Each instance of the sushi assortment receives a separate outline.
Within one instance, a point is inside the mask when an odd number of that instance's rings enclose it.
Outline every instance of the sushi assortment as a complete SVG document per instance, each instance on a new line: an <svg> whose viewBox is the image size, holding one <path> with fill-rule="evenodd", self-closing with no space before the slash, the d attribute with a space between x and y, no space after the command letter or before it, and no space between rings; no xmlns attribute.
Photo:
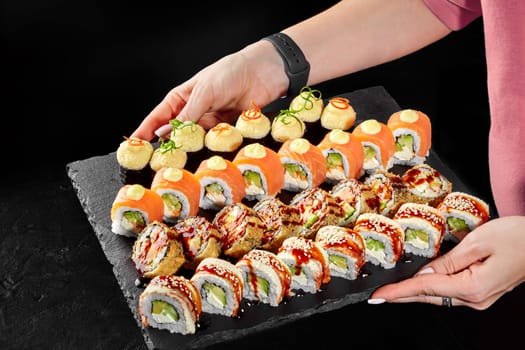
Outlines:
<svg viewBox="0 0 525 350"><path fill-rule="evenodd" d="M206 132L193 122L172 121L169 137L155 150L152 144L142 140L126 138L117 151L121 186L111 207L111 231L134 241L130 257L140 278L147 283L139 299L139 312L143 325L181 334L195 334L202 312L227 317L242 317L242 300L278 307L286 299L302 293L318 293L333 279L354 280L367 277L361 274L366 263L391 270L405 254L431 258L437 257L445 239L457 241L490 218L488 205L480 198L453 190L452 182L426 162L430 147L430 124L427 116L420 111L405 109L392 114L386 124L370 117L352 128L356 119L355 111L347 99L333 98L325 106L319 91L305 87L286 111L282 110L271 121L254 102L239 117L235 125L221 124ZM316 123L324 127L324 135L316 142L306 139L305 130ZM199 152L204 148L211 152L199 154L200 161L192 172L186 168L189 152ZM151 166L154 153L158 157L157 166ZM274 142L264 143L269 136Z"/></svg>

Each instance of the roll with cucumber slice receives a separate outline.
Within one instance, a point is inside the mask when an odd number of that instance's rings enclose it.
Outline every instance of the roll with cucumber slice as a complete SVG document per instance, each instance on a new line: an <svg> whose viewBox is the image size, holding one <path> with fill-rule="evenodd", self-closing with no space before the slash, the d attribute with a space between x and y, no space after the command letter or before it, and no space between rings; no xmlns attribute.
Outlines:
<svg viewBox="0 0 525 350"><path fill-rule="evenodd" d="M204 258L197 267L191 279L199 291L201 296L203 312L232 317L238 315L244 291L244 281L240 270L232 263L222 258Z"/></svg>
<svg viewBox="0 0 525 350"><path fill-rule="evenodd" d="M278 258L276 254L262 249L253 249L237 261L236 265L241 271L244 282L244 290L243 297L250 300L266 304L275 307L279 305L285 297L290 296L291 286L291 272L285 263Z"/></svg>
<svg viewBox="0 0 525 350"><path fill-rule="evenodd" d="M150 327L184 335L189 334L194 334L197 329L197 323L201 315L202 309L201 297L194 283L190 280L182 276L170 275L157 276L151 280L145 289L140 295L138 309L142 324L146 327Z"/></svg>

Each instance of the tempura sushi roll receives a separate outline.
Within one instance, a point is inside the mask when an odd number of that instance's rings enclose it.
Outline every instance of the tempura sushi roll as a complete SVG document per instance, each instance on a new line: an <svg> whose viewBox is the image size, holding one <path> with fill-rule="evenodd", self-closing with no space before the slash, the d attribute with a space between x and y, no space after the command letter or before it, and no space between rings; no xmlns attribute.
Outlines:
<svg viewBox="0 0 525 350"><path fill-rule="evenodd" d="M436 207L444 216L447 221L445 239L456 242L462 239L473 230L489 220L490 216L490 209L488 204L480 198L463 192L456 191L447 194L441 203Z"/></svg>
<svg viewBox="0 0 525 350"><path fill-rule="evenodd" d="M197 323L200 317L202 310L202 306L200 294L194 284L188 279L182 276L172 275L165 275L155 277L151 280L139 298L138 310L143 326L150 327L184 335L196 333L197 328Z"/></svg>
<svg viewBox="0 0 525 350"><path fill-rule="evenodd" d="M153 172L149 165L150 160L154 151L154 147L149 141L140 139L135 137L130 137L121 142L116 152L116 157L119 167L119 175L120 179L123 184L140 184L148 188L153 176Z"/></svg>
<svg viewBox="0 0 525 350"><path fill-rule="evenodd" d="M206 132L204 141L205 145L210 151L226 153L233 152L237 151L241 145L243 141L243 136L241 132L234 126L226 122L220 122Z"/></svg>
<svg viewBox="0 0 525 350"><path fill-rule="evenodd" d="M321 244L313 240L302 237L290 237L283 242L276 256L287 265L291 273L291 290L294 292L302 291L308 293L316 293L321 289L322 285L327 283L331 280L330 270L327 252L322 248Z"/></svg>
<svg viewBox="0 0 525 350"><path fill-rule="evenodd" d="M364 152L361 143L349 132L338 129L334 129L327 133L318 145L323 154L326 159L327 169L326 182L333 184L348 178L359 179L364 173L363 169L364 159Z"/></svg>
<svg viewBox="0 0 525 350"><path fill-rule="evenodd" d="M322 184L326 180L327 169L326 160L322 152L317 146L312 144L306 138L295 138L295 139L284 142L277 152L285 169L285 180L283 189L293 192L299 192L308 188L316 187Z"/></svg>
<svg viewBox="0 0 525 350"><path fill-rule="evenodd" d="M402 180L410 196L407 198L407 202L414 202L428 204L435 207L452 191L452 183L442 174L436 169L425 163L416 165L405 171L402 175Z"/></svg>
<svg viewBox="0 0 525 350"><path fill-rule="evenodd" d="M174 223L178 220L191 216L197 215L199 208L200 193L201 189L199 180L189 170L170 167L163 167L157 171L151 184L151 189L160 195L163 201L164 207L163 216L163 220L168 223Z"/></svg>
<svg viewBox="0 0 525 350"><path fill-rule="evenodd" d="M351 128L355 123L356 119L356 113L354 109L350 104L348 99L343 97L332 97L323 109L322 113L320 118L321 124L324 128L331 130L338 129L343 130L347 130Z"/></svg>
<svg viewBox="0 0 525 350"><path fill-rule="evenodd" d="M166 167L179 168L184 168L186 164L187 160L187 152L176 146L175 142L171 140L163 140L160 144L154 151L151 157L149 164L151 169L155 173L162 168Z"/></svg>
<svg viewBox="0 0 525 350"><path fill-rule="evenodd" d="M228 205L217 212L213 220L214 225L221 231L223 239L222 251L224 255L235 258L239 258L252 249L260 246L264 234L267 228L265 224L252 208L240 202Z"/></svg>
<svg viewBox="0 0 525 350"><path fill-rule="evenodd" d="M319 229L314 240L320 244L327 253L331 277L339 277L350 280L355 280L359 275L362 268L366 262L366 248L365 243L361 235L349 228L333 225L328 225Z"/></svg>
<svg viewBox="0 0 525 350"><path fill-rule="evenodd" d="M254 205L253 209L262 220L267 228L262 238L260 248L276 253L278 249L286 238L299 235L302 229L301 214L298 207L289 205L286 204L276 197L268 197L261 200Z"/></svg>
<svg viewBox="0 0 525 350"><path fill-rule="evenodd" d="M185 121L183 122L173 118L170 122L172 129L171 133L169 138L182 150L186 152L196 152L202 150L204 147L204 140L206 132L202 126L198 124L193 121Z"/></svg>
<svg viewBox="0 0 525 350"><path fill-rule="evenodd" d="M360 215L357 219L353 229L361 235L365 241L366 247L366 261L378 266L381 266L386 269L390 269L394 267L402 255L404 250L404 231L400 223L383 215L375 213L366 213Z"/></svg>
<svg viewBox="0 0 525 350"><path fill-rule="evenodd" d="M403 203L394 216L393 219L401 224L404 231L404 252L411 253L415 255L432 258L438 256L446 230L446 222L443 214L437 209L426 204L412 203Z"/></svg>
<svg viewBox="0 0 525 350"><path fill-rule="evenodd" d="M355 222L358 216L363 213L378 213L379 209L379 199L377 195L370 186L356 179L346 179L341 181L333 186L329 193L334 196L343 210L343 216L339 225L351 227Z"/></svg>
<svg viewBox="0 0 525 350"><path fill-rule="evenodd" d="M395 140L392 132L385 123L380 122L374 119L367 119L356 126L352 132L362 144L364 152L364 160L363 169L365 173L370 174L377 170L388 171L394 164L393 159L393 155L395 151Z"/></svg>
<svg viewBox="0 0 525 350"><path fill-rule="evenodd" d="M200 262L191 278L191 280L197 288L201 296L202 306L202 311L208 313L232 317L238 315L244 291L244 281L240 269L232 263L224 259L208 257Z"/></svg>
<svg viewBox="0 0 525 350"><path fill-rule="evenodd" d="M233 164L236 165L241 172L244 179L245 187L245 198L248 200L260 200L269 196L275 196L280 193L284 185L285 181L284 167L279 156L274 150L259 143L251 143L240 149L232 160Z"/></svg>
<svg viewBox="0 0 525 350"><path fill-rule="evenodd" d="M311 89L310 87L304 86L300 91L298 95L293 98L289 105L289 109L295 112L298 117L303 121L307 123L311 123L315 122L319 120L324 107L324 102L322 98L322 93L318 90Z"/></svg>
<svg viewBox="0 0 525 350"><path fill-rule="evenodd" d="M279 259L275 253L260 249L253 249L239 259L235 265L240 269L244 282L244 290L243 297L250 300L266 304L275 307L279 305L285 297L289 297L291 290L291 275L290 271L284 262Z"/></svg>
<svg viewBox="0 0 525 350"><path fill-rule="evenodd" d="M179 220L173 227L182 243L185 258L184 267L190 270L194 270L199 263L204 259L210 257L219 257L222 252L222 232L211 222L203 216L190 216L186 218Z"/></svg>
<svg viewBox="0 0 525 350"><path fill-rule="evenodd" d="M402 165L411 166L424 163L428 157L431 146L431 136L432 134L430 118L424 113L420 111L412 109L402 109L392 114L387 121L387 126L391 129L395 139L395 152L393 156L394 164L398 164Z"/></svg>
<svg viewBox="0 0 525 350"><path fill-rule="evenodd" d="M171 275L177 273L184 263L185 259L182 244L177 238L177 234L172 228L161 222L156 221L147 225L137 238L133 244L131 258L135 265L137 271L142 277L149 278L162 275Z"/></svg>
<svg viewBox="0 0 525 350"><path fill-rule="evenodd" d="M375 170L377 171L367 176L364 180L364 185L369 185L372 190L377 196L379 203L378 213L389 217L393 217L400 205L405 202L406 198L403 194L405 187L403 182L401 176L390 172Z"/></svg>
<svg viewBox="0 0 525 350"><path fill-rule="evenodd" d="M260 140L266 137L270 133L271 127L271 122L269 118L262 112L260 107L252 100L248 109L242 111L240 115L236 121L235 126L241 133L243 137L243 140Z"/></svg>
<svg viewBox="0 0 525 350"><path fill-rule="evenodd" d="M297 112L289 110L281 110L279 114L273 118L271 126L271 135L274 141L279 143L283 143L288 140L292 140L296 138L303 137L306 131L306 127L304 122L297 114Z"/></svg>
<svg viewBox="0 0 525 350"><path fill-rule="evenodd" d="M333 196L327 191L319 187L313 187L302 191L295 195L290 202L290 206L298 208L301 215L300 217L300 221L302 225L299 235L308 238L314 238L317 231L320 227L327 225L338 225L344 217L343 209L338 203L335 197Z"/></svg>
<svg viewBox="0 0 525 350"><path fill-rule="evenodd" d="M194 174L199 181L201 185L199 207L205 210L219 210L225 206L235 203L241 202L245 195L245 183L241 171L230 161L218 155L214 155L202 161L199 165Z"/></svg>
<svg viewBox="0 0 525 350"><path fill-rule="evenodd" d="M113 233L134 238L150 223L156 221L163 222L164 204L160 196L154 191L139 184L127 185L121 186L112 204L110 216L112 224L110 229Z"/></svg>

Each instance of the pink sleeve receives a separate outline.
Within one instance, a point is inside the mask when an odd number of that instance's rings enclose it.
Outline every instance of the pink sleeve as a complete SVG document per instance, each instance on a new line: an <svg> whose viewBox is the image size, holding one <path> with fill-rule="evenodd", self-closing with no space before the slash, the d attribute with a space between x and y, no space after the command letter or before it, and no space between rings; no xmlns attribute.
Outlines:
<svg viewBox="0 0 525 350"><path fill-rule="evenodd" d="M481 7L480 0L424 0L425 3L434 14L451 30L458 30L463 28L477 18L481 16Z"/></svg>

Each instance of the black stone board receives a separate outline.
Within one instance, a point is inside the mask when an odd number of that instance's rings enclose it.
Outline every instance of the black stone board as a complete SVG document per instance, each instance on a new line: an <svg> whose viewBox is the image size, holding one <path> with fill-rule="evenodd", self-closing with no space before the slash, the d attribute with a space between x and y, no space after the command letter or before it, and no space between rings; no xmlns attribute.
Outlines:
<svg viewBox="0 0 525 350"><path fill-rule="evenodd" d="M393 269L385 269L367 263L357 280L351 281L335 277L316 294L298 294L285 300L277 307L243 301L242 311L238 317L233 318L202 313L198 325L197 332L193 335L172 334L167 331L142 327L137 309L139 295L144 289L144 285L136 283L139 276L130 258L133 239L117 235L111 232L110 212L112 203L121 185L118 166L114 152L108 154L77 161L67 164L67 172L81 204L107 258L135 319L144 336L145 342L150 349L190 349L201 348L233 340L271 328L278 327L314 314L328 312L349 305L365 301L375 288L386 283L394 282L409 277L419 269L429 259L405 254ZM382 86L377 86L338 95L349 99L357 114L356 124L366 119L373 118L384 122L394 112L401 108ZM431 150L427 163L438 170L453 183L453 190L470 192L449 167L445 165L435 152ZM318 125L308 125L306 137L316 144L327 130ZM188 170L195 170L196 166L207 155L206 152L189 157L187 166ZM282 193L284 202L290 199L291 194ZM201 211L201 215L211 217L214 213ZM442 251L450 249L450 243L442 245Z"/></svg>

